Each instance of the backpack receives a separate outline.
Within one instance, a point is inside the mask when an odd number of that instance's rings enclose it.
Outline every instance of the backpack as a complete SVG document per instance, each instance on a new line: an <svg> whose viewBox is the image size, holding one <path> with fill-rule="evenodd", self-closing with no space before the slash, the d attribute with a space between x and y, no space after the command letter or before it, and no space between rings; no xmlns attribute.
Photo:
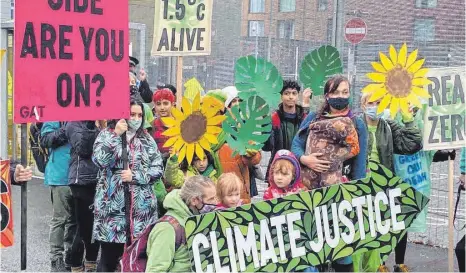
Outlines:
<svg viewBox="0 0 466 273"><path fill-rule="evenodd" d="M29 140L32 153L34 159L37 167L40 172L45 173L46 164L47 164L49 156L48 150L42 147L41 147L40 143L41 135L41 129L43 125L43 123L37 122L38 123L33 123L30 125L29 134Z"/></svg>
<svg viewBox="0 0 466 273"><path fill-rule="evenodd" d="M175 251L179 249L182 245L186 244L185 230L183 226L181 226L177 219L169 215L165 215L154 223L147 226L143 232L134 240L130 246L126 248L120 262L121 268L121 272L145 272L148 258L147 253L147 247L149 236L151 232L157 223L166 222L172 225L175 231ZM163 247L162 245L157 247Z"/></svg>

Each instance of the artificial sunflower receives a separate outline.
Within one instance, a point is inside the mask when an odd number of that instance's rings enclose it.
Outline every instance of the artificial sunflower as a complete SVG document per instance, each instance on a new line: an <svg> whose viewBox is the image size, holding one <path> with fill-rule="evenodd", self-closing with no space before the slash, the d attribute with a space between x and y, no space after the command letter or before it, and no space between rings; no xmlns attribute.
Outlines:
<svg viewBox="0 0 466 273"><path fill-rule="evenodd" d="M418 50L415 50L408 55L407 45L404 43L398 53L392 44L389 49L389 57L379 51L380 59L380 63L376 62L371 63L375 71L367 74L368 78L375 82L366 86L361 92L373 94L368 101L376 101L381 99L377 112L382 113L386 108L390 107L390 113L393 118L400 108L403 113L409 113L409 102L421 108L422 105L418 97L425 98L430 98L429 93L423 88L432 82L425 77L429 69L422 67L426 59L421 59L417 60Z"/></svg>
<svg viewBox="0 0 466 273"><path fill-rule="evenodd" d="M190 165L195 154L202 160L205 155L204 150L211 151L211 144L218 144L217 136L222 130L220 126L226 117L223 115L217 115L217 109L213 109L204 104L201 105L200 93L198 93L191 104L188 99L183 97L181 111L173 106L172 111L172 117L168 117L162 118L163 123L169 128L162 133L169 138L164 145L164 147L173 147L174 151L178 153L178 160L180 164L185 157Z"/></svg>

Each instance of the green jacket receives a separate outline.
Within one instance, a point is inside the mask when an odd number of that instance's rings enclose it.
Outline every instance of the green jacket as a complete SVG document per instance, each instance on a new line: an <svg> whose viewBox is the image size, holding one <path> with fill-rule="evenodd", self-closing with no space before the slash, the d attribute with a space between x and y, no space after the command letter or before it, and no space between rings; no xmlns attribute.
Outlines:
<svg viewBox="0 0 466 273"><path fill-rule="evenodd" d="M422 134L420 129L416 125L414 121L408 122L403 125L398 124L397 122L392 120L380 119L375 135L376 139L377 149L382 166L383 165L393 172L394 170L394 165L393 154L408 155L416 153L422 149ZM371 151L374 140L372 134L369 134L369 140L368 151Z"/></svg>
<svg viewBox="0 0 466 273"><path fill-rule="evenodd" d="M167 183L175 188L179 188L183 185L186 178L191 177L197 175L202 175L210 178L213 182L217 182L217 172L215 169L207 170L201 174L196 169L191 166L189 166L185 174L179 167L178 161L176 156L171 156L167 162L165 171L164 176Z"/></svg>
<svg viewBox="0 0 466 273"><path fill-rule="evenodd" d="M149 236L147 247L147 254L148 258L146 268L146 272L191 272L191 267L190 256L188 250L187 245L180 246L179 249L175 249L175 230L171 224L166 222L162 222L156 224ZM167 209L166 215L176 218L180 224L184 227L187 219L193 215L180 196L180 190L174 190L166 196L163 204L165 209Z"/></svg>

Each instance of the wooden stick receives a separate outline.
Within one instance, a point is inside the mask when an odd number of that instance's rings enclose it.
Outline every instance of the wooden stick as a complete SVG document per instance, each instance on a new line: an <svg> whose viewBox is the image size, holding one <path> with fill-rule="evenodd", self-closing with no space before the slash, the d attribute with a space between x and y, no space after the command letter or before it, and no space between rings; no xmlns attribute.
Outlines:
<svg viewBox="0 0 466 273"><path fill-rule="evenodd" d="M177 71L176 78L177 98L176 102L177 104L177 108L180 109L181 109L182 100L183 92L183 57L179 56L177 58L177 67L176 65Z"/></svg>
<svg viewBox="0 0 466 273"><path fill-rule="evenodd" d="M448 192L448 208L449 214L448 239L449 243L448 252L448 272L454 272L454 160L450 159L449 162L448 186L449 191Z"/></svg>

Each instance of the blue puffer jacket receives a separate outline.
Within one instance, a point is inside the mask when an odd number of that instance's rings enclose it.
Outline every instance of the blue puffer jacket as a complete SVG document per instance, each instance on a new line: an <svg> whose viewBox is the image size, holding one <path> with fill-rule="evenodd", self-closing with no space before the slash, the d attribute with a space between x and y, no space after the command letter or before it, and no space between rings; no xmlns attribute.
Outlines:
<svg viewBox="0 0 466 273"><path fill-rule="evenodd" d="M68 185L68 174L70 159L70 153L71 145L69 144L65 134L64 124L59 122L45 122L41 130L41 146L49 149L49 157L45 171L45 185L54 186L64 186Z"/></svg>

